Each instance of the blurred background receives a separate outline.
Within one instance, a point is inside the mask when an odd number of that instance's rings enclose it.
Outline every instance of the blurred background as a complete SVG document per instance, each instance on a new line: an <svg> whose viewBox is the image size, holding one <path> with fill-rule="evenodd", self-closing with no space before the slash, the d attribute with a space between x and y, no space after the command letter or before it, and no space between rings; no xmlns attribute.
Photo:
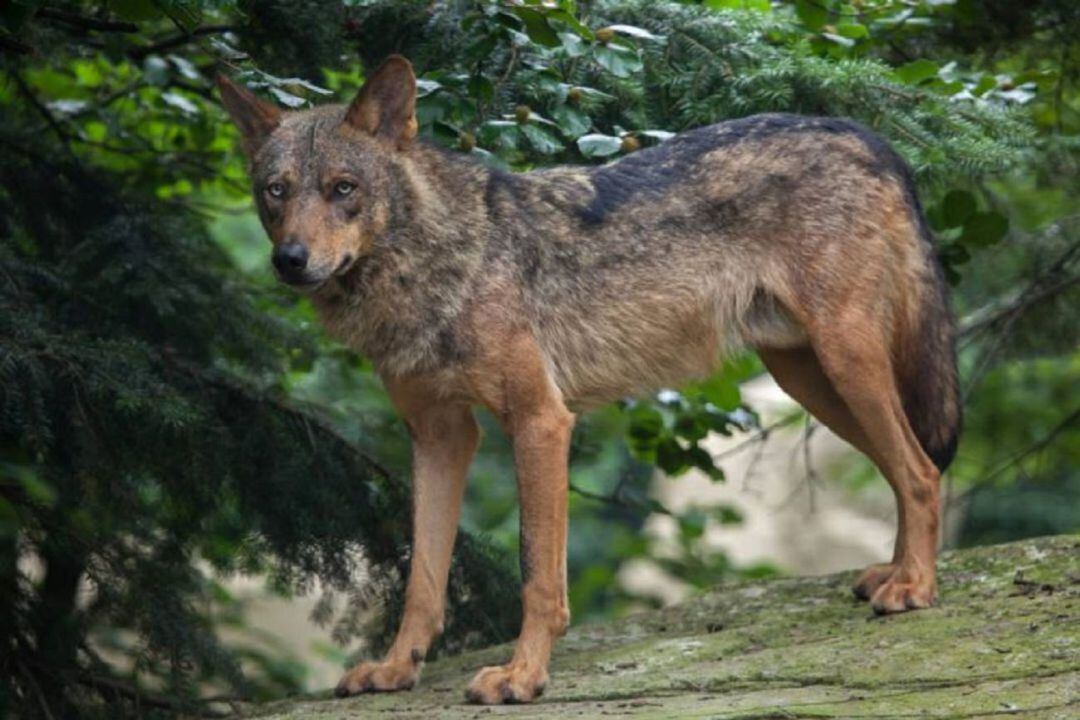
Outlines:
<svg viewBox="0 0 1080 720"><path fill-rule="evenodd" d="M884 135L913 166L954 294L966 421L957 459L945 478L946 548L1080 530L1080 136L1080 6L1072 0L709 0L702 2L486 0L427 2L360 0L7 0L0 7L0 708L25 718L142 717L231 713L246 702L328 687L351 656L375 657L394 631L409 554L408 439L365 360L324 337L307 302L274 282L235 133L217 102L212 77L223 71L286 109L351 100L368 70L393 51L410 57L419 75L421 132L429 141L515 171L559 163L601 163L660 142L681 129L770 110L854 117ZM673 602L732 578L834 572L888 559L896 526L892 495L874 468L782 394L753 355L731 357L713 378L608 407L579 419L571 459L570 597L575 624L600 621ZM472 472L451 581L447 631L434 654L512 638L519 620L516 493L509 446L490 417L482 417L486 437Z"/></svg>

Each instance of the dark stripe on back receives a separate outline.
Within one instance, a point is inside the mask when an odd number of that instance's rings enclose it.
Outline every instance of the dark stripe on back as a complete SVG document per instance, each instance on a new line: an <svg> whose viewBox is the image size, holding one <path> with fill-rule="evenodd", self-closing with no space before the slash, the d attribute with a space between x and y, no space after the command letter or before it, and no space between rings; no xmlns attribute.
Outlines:
<svg viewBox="0 0 1080 720"><path fill-rule="evenodd" d="M684 132L658 145L632 154L612 163L595 168L589 175L595 191L591 201L577 210L584 225L593 226L601 224L614 212L627 203L642 196L660 196L680 182L688 179L690 169L702 155L717 149L785 133L801 133L812 132L854 136L864 143L877 160L872 170L892 175L902 182L912 207L918 211L918 203L910 170L901 157L879 136L861 124L845 118L811 117L788 114L766 114L729 121Z"/></svg>

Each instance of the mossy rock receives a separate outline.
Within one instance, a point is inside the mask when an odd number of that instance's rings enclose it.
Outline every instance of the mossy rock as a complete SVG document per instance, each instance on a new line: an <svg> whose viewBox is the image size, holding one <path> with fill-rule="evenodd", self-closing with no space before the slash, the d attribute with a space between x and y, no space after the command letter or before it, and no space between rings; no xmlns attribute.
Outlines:
<svg viewBox="0 0 1080 720"><path fill-rule="evenodd" d="M939 561L941 597L937 608L881 618L849 593L854 573L738 583L716 588L681 605L611 623L577 627L556 647L547 694L535 705L486 708L464 704L463 691L476 668L508 660L511 646L494 647L427 664L416 691L331 700L329 693L252 709L251 715L268 720L324 720L365 717L442 718L526 717L745 718L839 718L866 717L969 718L1011 715L1029 718L1080 719L1080 535L1045 538L947 553Z"/></svg>

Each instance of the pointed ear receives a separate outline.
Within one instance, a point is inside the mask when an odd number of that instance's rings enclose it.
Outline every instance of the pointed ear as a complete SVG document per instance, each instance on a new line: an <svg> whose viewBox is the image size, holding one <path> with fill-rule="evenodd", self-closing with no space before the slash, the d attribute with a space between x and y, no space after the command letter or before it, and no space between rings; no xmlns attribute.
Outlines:
<svg viewBox="0 0 1080 720"><path fill-rule="evenodd" d="M250 157L280 123L282 112L275 106L255 96L250 90L235 83L222 74L217 74L216 81L223 105L242 134L244 152Z"/></svg>
<svg viewBox="0 0 1080 720"><path fill-rule="evenodd" d="M390 55L365 83L347 111L345 120L347 124L370 134L396 148L404 148L416 136L418 127L415 115L416 91L416 79L409 61L398 55Z"/></svg>

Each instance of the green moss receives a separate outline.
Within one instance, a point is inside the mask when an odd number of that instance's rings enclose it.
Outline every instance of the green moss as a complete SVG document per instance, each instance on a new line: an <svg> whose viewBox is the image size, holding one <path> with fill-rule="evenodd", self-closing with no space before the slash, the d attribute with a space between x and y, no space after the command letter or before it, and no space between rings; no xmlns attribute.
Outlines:
<svg viewBox="0 0 1080 720"><path fill-rule="evenodd" d="M854 574L738 583L718 588L681 605L611 624L578 627L559 645L552 665L549 692L540 703L525 707L479 708L463 704L463 690L477 667L507 661L511 646L493 647L429 664L418 690L406 694L363 696L342 701L318 697L252 709L252 714L275 720L309 720L384 715L406 718L470 718L507 715L528 718L624 716L646 718L786 718L883 717L959 718L1007 715L1062 719L1080 716L1080 536L1060 536L945 554L940 563L941 603L931 610L879 618L849 594Z"/></svg>

